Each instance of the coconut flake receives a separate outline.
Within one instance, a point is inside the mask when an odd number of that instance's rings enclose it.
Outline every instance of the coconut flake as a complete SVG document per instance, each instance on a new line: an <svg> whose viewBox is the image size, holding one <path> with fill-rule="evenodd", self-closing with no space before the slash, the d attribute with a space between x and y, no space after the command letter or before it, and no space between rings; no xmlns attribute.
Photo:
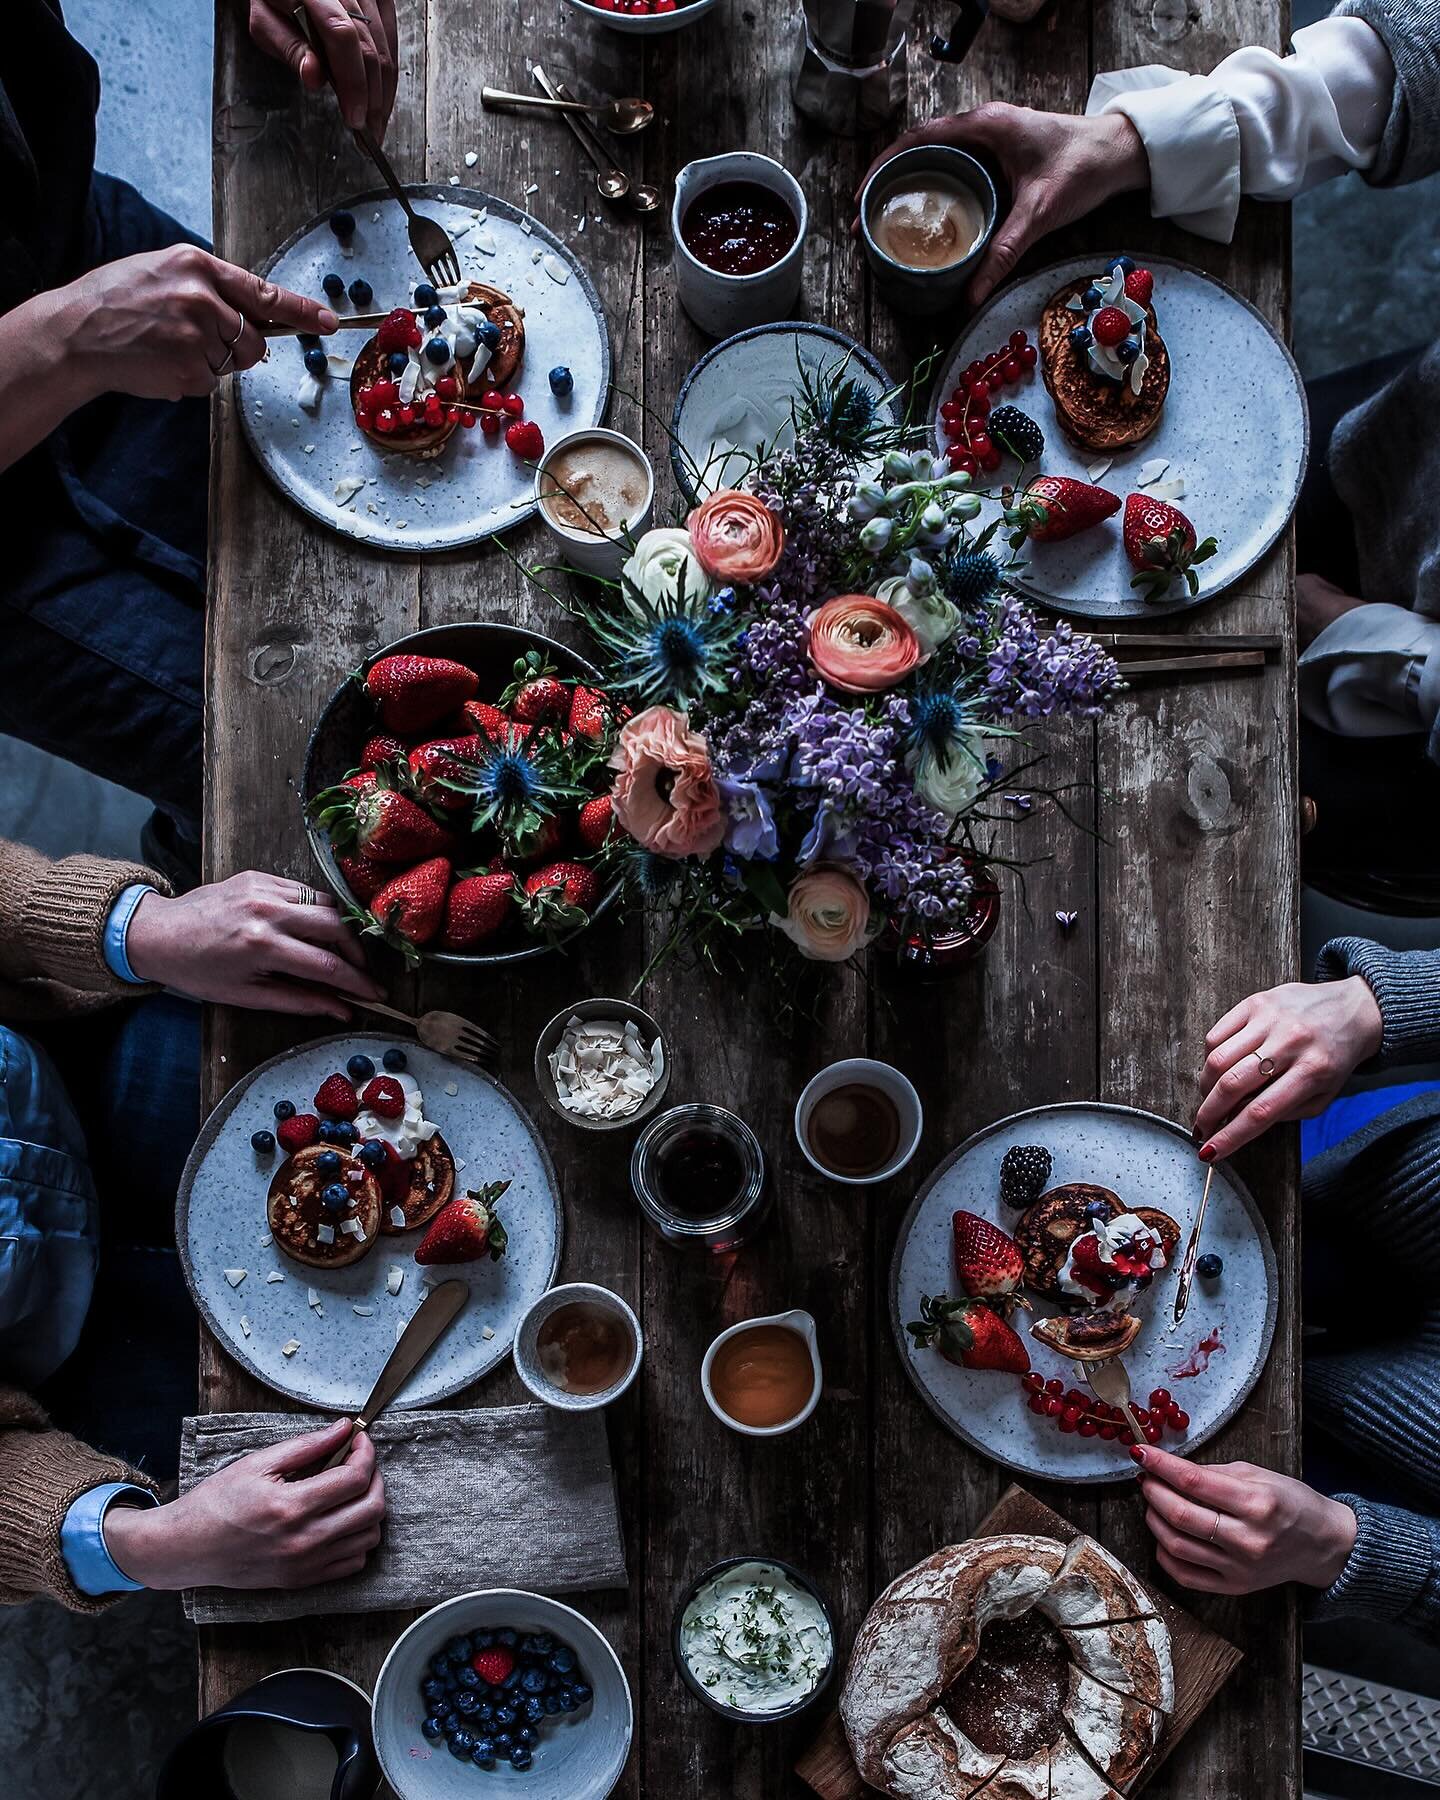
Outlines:
<svg viewBox="0 0 1440 1800"><path fill-rule="evenodd" d="M352 1216L339 1222L339 1229L363 1242L366 1234L361 1219Z"/></svg>
<svg viewBox="0 0 1440 1800"><path fill-rule="evenodd" d="M1087 480L1092 483L1099 481L1111 466L1114 458L1104 457L1089 465L1086 470Z"/></svg>
<svg viewBox="0 0 1440 1800"><path fill-rule="evenodd" d="M402 1265L391 1264L387 1273L386 1282L388 1293L393 1296L399 1294L404 1283L406 1271Z"/></svg>
<svg viewBox="0 0 1440 1800"><path fill-rule="evenodd" d="M316 1230L316 1238L318 1243L329 1246L335 1243L335 1231L333 1226L328 1223L321 1223Z"/></svg>
<svg viewBox="0 0 1440 1800"><path fill-rule="evenodd" d="M257 1246L261 1248L271 1247L273 1244L273 1235L267 1231L261 1235L257 1241Z"/></svg>
<svg viewBox="0 0 1440 1800"><path fill-rule="evenodd" d="M245 1338L249 1338L252 1331L251 1323L248 1317L242 1315L239 1321L240 1330Z"/></svg>
<svg viewBox="0 0 1440 1800"><path fill-rule="evenodd" d="M1187 490L1184 477L1176 477L1169 480L1153 484L1148 491L1154 497L1170 502L1183 498Z"/></svg>
<svg viewBox="0 0 1440 1800"><path fill-rule="evenodd" d="M299 1340L295 1338L290 1338L281 1348L282 1355L288 1358L293 1356L301 1346Z"/></svg>
<svg viewBox="0 0 1440 1800"><path fill-rule="evenodd" d="M1158 480L1170 466L1169 458L1157 457L1148 460L1139 467L1135 479L1137 487L1143 488Z"/></svg>
<svg viewBox="0 0 1440 1800"><path fill-rule="evenodd" d="M319 1307L321 1303L320 1295L316 1289L312 1287L307 1289L307 1304L310 1308L314 1309Z"/></svg>
<svg viewBox="0 0 1440 1800"><path fill-rule="evenodd" d="M570 272L568 265L552 253L545 254L544 261L545 272L559 285L564 285L568 283Z"/></svg>
<svg viewBox="0 0 1440 1800"><path fill-rule="evenodd" d="M237 1288L247 1278L248 1270L241 1268L227 1268L223 1271L226 1280L233 1289Z"/></svg>
<svg viewBox="0 0 1440 1800"><path fill-rule="evenodd" d="M457 1096L459 1091L458 1083L452 1080L445 1083L444 1092L449 1096Z"/></svg>
<svg viewBox="0 0 1440 1800"><path fill-rule="evenodd" d="M295 404L307 412L314 413L318 411L323 391L322 381L307 370L295 395ZM292 424L298 424L297 420L292 420Z"/></svg>
<svg viewBox="0 0 1440 1800"><path fill-rule="evenodd" d="M333 489L333 495L337 503L341 506L347 505L366 485L365 477L347 476L336 482Z"/></svg>
<svg viewBox="0 0 1440 1800"><path fill-rule="evenodd" d="M365 1317L369 1317L374 1315L375 1310L374 1306L357 1304L352 1306L352 1311L356 1316Z"/></svg>
<svg viewBox="0 0 1440 1800"><path fill-rule="evenodd" d="M487 1325L482 1328L482 1337L488 1341L494 1339L495 1335L494 1329Z"/></svg>
<svg viewBox="0 0 1440 1800"><path fill-rule="evenodd" d="M471 150L466 152L463 159L466 167L471 168L475 167L478 161L478 152Z"/></svg>
<svg viewBox="0 0 1440 1800"><path fill-rule="evenodd" d="M404 1230L407 1225L407 1217L403 1208L397 1205L392 1207L390 1211L390 1223L398 1230Z"/></svg>
<svg viewBox="0 0 1440 1800"><path fill-rule="evenodd" d="M266 1277L266 1284L272 1284L284 1282L285 1278L283 1273L277 1270L271 1270Z"/></svg>
<svg viewBox="0 0 1440 1800"><path fill-rule="evenodd" d="M572 1014L554 1050L549 1053L548 1064L558 1100L565 1109L581 1117L616 1120L636 1111L664 1074L664 1047L658 1038L646 1049L633 1021L585 1020Z"/></svg>

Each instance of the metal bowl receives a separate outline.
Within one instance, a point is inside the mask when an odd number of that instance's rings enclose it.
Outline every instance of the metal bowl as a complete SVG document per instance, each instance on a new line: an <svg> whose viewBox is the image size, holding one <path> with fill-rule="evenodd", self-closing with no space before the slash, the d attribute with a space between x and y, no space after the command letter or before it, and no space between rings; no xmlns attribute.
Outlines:
<svg viewBox="0 0 1440 1800"><path fill-rule="evenodd" d="M671 1071L671 1050L663 1032L652 1016L628 1001L595 997L562 1009L543 1028L537 1040L533 1064L535 1080L542 1098L556 1115L573 1127L593 1131L617 1131L643 1122L657 1110L669 1086ZM607 1119L582 1116L567 1109L560 1101L548 1062L549 1053L554 1049L571 1017L577 1016L583 1020L610 1019L633 1022L647 1046L658 1039L662 1046L665 1066L653 1088L633 1111L620 1117Z"/></svg>
<svg viewBox="0 0 1440 1800"><path fill-rule="evenodd" d="M474 622L432 627L398 639L366 658L359 672L362 677L381 658L402 653L451 658L473 669L497 693L512 677L514 662L531 646L544 650L563 676L599 681L599 671L571 648L532 630L502 623ZM374 713L359 680L347 679L336 691L319 716L308 743L300 784L308 841L325 881L342 903L359 904L343 878L326 834L310 823L309 805L317 794L340 781L354 768L363 742L375 728ZM544 939L519 942L510 947L464 952L423 948L420 953L427 962L466 968L509 965L537 956L556 946ZM591 922L612 907L619 894L618 881L603 894L591 915Z"/></svg>

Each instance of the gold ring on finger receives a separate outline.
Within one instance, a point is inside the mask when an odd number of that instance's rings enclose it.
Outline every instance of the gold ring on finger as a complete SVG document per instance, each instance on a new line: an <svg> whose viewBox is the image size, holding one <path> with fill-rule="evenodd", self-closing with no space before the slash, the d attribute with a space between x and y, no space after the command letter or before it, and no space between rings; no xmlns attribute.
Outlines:
<svg viewBox="0 0 1440 1800"><path fill-rule="evenodd" d="M1267 1078L1273 1076L1276 1070L1276 1065L1273 1058L1262 1055L1258 1050L1253 1053L1257 1059L1262 1077Z"/></svg>

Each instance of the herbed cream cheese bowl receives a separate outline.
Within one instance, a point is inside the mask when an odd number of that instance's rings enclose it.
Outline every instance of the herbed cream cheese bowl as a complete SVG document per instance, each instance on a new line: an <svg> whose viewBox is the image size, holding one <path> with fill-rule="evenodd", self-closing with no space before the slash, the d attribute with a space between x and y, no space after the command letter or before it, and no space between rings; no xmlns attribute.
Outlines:
<svg viewBox="0 0 1440 1800"><path fill-rule="evenodd" d="M826 1597L813 1580L781 1558L755 1553L727 1557L709 1568L683 1589L674 1617L671 1636L673 1658L683 1684L711 1710L732 1721L749 1725L764 1725L791 1720L810 1710L825 1692L834 1676L836 1635L834 1615ZM825 1666L812 1689L792 1705L769 1712L749 1711L723 1703L694 1675L684 1651L684 1618L691 1604L705 1588L733 1570L753 1564L775 1569L817 1604L824 1617L829 1635L829 1655Z"/></svg>
<svg viewBox="0 0 1440 1800"><path fill-rule="evenodd" d="M533 1061L533 1073L539 1093L551 1111L575 1128L591 1131L614 1131L626 1129L650 1118L658 1109L669 1087L671 1068L670 1046L661 1028L651 1015L628 1001L610 998L595 998L568 1005L550 1019L538 1036ZM646 1049L659 1040L665 1065L649 1093L630 1112L610 1118L589 1117L576 1113L561 1103L549 1065L549 1054L556 1048L572 1016L587 1021L633 1022Z"/></svg>

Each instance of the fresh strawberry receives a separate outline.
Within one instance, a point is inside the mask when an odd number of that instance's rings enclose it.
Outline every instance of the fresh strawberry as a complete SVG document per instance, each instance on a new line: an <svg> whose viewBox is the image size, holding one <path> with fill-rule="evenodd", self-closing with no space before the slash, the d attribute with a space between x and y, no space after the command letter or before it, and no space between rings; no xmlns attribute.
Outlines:
<svg viewBox="0 0 1440 1800"><path fill-rule="evenodd" d="M464 703L462 713L469 731L487 737L498 739L510 722L505 713L498 707L490 703L473 700Z"/></svg>
<svg viewBox="0 0 1440 1800"><path fill-rule="evenodd" d="M516 1660L514 1653L506 1647L496 1646L476 1653L472 1658L472 1667L482 1680L493 1686L501 1685L514 1669Z"/></svg>
<svg viewBox="0 0 1440 1800"><path fill-rule="evenodd" d="M392 1076L383 1075L373 1077L362 1090L360 1097L362 1104L371 1112L381 1119L397 1119L404 1115L406 1104L405 1092L399 1081Z"/></svg>
<svg viewBox="0 0 1440 1800"><path fill-rule="evenodd" d="M541 428L533 420L517 420L505 430L505 440L508 447L516 456L526 461L535 462L544 454L545 445Z"/></svg>
<svg viewBox="0 0 1440 1800"><path fill-rule="evenodd" d="M1138 492L1126 497L1123 525L1123 546L1133 567L1140 571L1130 583L1148 599L1162 599L1177 574L1183 576L1191 596L1199 592L1199 579L1192 565L1213 557L1218 547L1213 535L1197 545L1195 528L1184 514L1167 501Z"/></svg>
<svg viewBox="0 0 1440 1800"><path fill-rule="evenodd" d="M954 1266L959 1280L967 1295L988 1298L1013 1294L1023 1277L1024 1266L1019 1247L1011 1236L992 1222L972 1212L961 1210L954 1213L952 1222Z"/></svg>
<svg viewBox="0 0 1440 1800"><path fill-rule="evenodd" d="M606 696L597 690L581 685L575 688L571 698L567 730L576 735L598 743L603 739L611 721L611 709Z"/></svg>
<svg viewBox="0 0 1440 1800"><path fill-rule="evenodd" d="M516 892L515 878L509 870L467 876L456 882L447 897L444 921L439 941L441 949L459 951L467 950L493 936L505 923L511 912Z"/></svg>
<svg viewBox="0 0 1440 1800"><path fill-rule="evenodd" d="M562 860L549 864L525 878L523 907L532 929L574 928L585 923L600 893L600 881L595 871L583 864Z"/></svg>
<svg viewBox="0 0 1440 1800"><path fill-rule="evenodd" d="M531 649L515 661L513 668L514 679L501 695L500 706L508 711L515 720L533 725L555 723L567 717L570 701L569 691L555 676L554 670L539 650Z"/></svg>
<svg viewBox="0 0 1440 1800"><path fill-rule="evenodd" d="M1125 277L1124 290L1127 297L1134 303L1143 307L1149 307L1153 294L1153 277L1150 271L1142 268L1132 269Z"/></svg>
<svg viewBox="0 0 1440 1800"><path fill-rule="evenodd" d="M348 1121L354 1119L361 1107L353 1083L344 1075L336 1073L326 1078L318 1090L313 1101L316 1112L328 1118Z"/></svg>
<svg viewBox="0 0 1440 1800"><path fill-rule="evenodd" d="M490 1184L478 1192L473 1190L447 1203L435 1217L415 1253L415 1260L421 1264L450 1264L470 1262L487 1255L497 1261L505 1252L508 1240L504 1228L494 1210L494 1204L510 1185L509 1180Z"/></svg>
<svg viewBox="0 0 1440 1800"><path fill-rule="evenodd" d="M320 1120L315 1114L298 1113L276 1123L275 1135L281 1147L290 1155L317 1142Z"/></svg>
<svg viewBox="0 0 1440 1800"><path fill-rule="evenodd" d="M373 862L361 855L336 853L337 866L355 899L362 905L367 905L390 877L390 872L382 865Z"/></svg>
<svg viewBox="0 0 1440 1800"><path fill-rule="evenodd" d="M378 707L382 724L392 732L405 733L421 731L476 694L478 679L473 671L454 660L403 653L382 658L370 668L363 682L367 692Z"/></svg>
<svg viewBox="0 0 1440 1800"><path fill-rule="evenodd" d="M418 864L393 878L376 895L370 906L371 922L365 928L366 933L385 937L410 961L418 960L417 947L428 943L440 928L451 877L451 863L446 857L437 857Z"/></svg>
<svg viewBox="0 0 1440 1800"><path fill-rule="evenodd" d="M421 343L423 335L419 330L414 313L407 308L396 308L390 312L380 326L376 336L377 347L387 354L399 351L405 351Z"/></svg>
<svg viewBox="0 0 1440 1800"><path fill-rule="evenodd" d="M610 794L595 797L582 806L576 818L576 837L585 851L598 852L611 837L614 826L613 801Z"/></svg>
<svg viewBox="0 0 1440 1800"><path fill-rule="evenodd" d="M393 764L404 759L406 755L406 746L398 737L387 733L375 733L366 742L362 750L359 765L361 771L375 771L384 765Z"/></svg>
<svg viewBox="0 0 1440 1800"><path fill-rule="evenodd" d="M450 852L454 845L453 833L413 800L377 777L373 786L356 795L344 786L323 790L312 803L311 814L317 824L328 833L336 849L357 850L372 861L383 863L409 863Z"/></svg>
<svg viewBox="0 0 1440 1800"><path fill-rule="evenodd" d="M510 833L507 844L510 860L523 865L552 861L559 855L564 843L564 830L559 819L554 816L538 817L529 828L518 828Z"/></svg>
<svg viewBox="0 0 1440 1800"><path fill-rule="evenodd" d="M946 1360L968 1369L1000 1371L1021 1374L1029 1372L1030 1360L1025 1344L1005 1320L978 1299L921 1296L921 1320L906 1325L917 1347L934 1346Z"/></svg>
<svg viewBox="0 0 1440 1800"><path fill-rule="evenodd" d="M407 764L414 789L427 804L444 811L459 810L472 803L472 795L455 785L474 773L470 765L491 740L486 736L476 733L466 736L439 739L416 747L408 753Z"/></svg>
<svg viewBox="0 0 1440 1800"><path fill-rule="evenodd" d="M1067 539L1098 524L1120 509L1121 498L1107 490L1063 476L1038 476L1030 482L1018 502L1017 528L1011 538L1012 547L1018 548L1028 538L1036 543Z"/></svg>

